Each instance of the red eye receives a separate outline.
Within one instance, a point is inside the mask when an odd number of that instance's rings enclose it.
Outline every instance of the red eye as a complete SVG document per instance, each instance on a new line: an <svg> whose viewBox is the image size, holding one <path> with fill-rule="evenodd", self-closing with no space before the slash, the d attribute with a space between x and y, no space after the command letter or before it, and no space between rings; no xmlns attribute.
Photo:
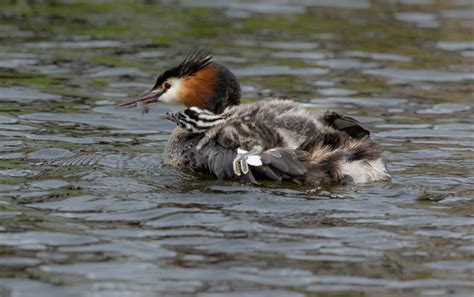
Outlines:
<svg viewBox="0 0 474 297"><path fill-rule="evenodd" d="M171 86L171 84L170 84L166 82L165 82L163 86L164 86L165 89L169 89Z"/></svg>

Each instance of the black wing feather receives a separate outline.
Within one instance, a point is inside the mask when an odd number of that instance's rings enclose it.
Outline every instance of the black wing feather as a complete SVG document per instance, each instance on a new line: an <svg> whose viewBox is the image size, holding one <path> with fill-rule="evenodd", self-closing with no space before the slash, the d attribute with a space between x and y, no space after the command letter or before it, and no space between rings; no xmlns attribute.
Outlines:
<svg viewBox="0 0 474 297"><path fill-rule="evenodd" d="M355 119L351 117L345 116L333 111L328 111L323 115L323 120L330 126L337 130L346 132L350 136L356 139L360 139L366 136L370 136L370 131L363 126L360 122Z"/></svg>

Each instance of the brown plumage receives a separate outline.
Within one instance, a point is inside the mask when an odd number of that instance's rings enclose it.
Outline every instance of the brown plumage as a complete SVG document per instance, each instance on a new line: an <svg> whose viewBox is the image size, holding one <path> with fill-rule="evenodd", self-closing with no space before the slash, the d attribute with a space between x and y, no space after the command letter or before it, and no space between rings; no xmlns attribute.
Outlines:
<svg viewBox="0 0 474 297"><path fill-rule="evenodd" d="M214 93L216 82L217 84L217 77L218 71L216 67L212 64L203 68L197 72L193 75L184 78L184 83L179 95L182 99L183 105L190 107L195 106L205 108L207 104L209 98L211 98Z"/></svg>

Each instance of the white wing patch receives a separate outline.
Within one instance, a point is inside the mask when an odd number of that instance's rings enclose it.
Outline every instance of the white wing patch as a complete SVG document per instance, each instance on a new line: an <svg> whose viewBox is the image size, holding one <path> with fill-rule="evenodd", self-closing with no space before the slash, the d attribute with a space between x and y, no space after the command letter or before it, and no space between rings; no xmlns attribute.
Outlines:
<svg viewBox="0 0 474 297"><path fill-rule="evenodd" d="M248 156L246 161L247 163L248 164L252 166L262 166L263 164L260 156L252 155L250 156Z"/></svg>
<svg viewBox="0 0 474 297"><path fill-rule="evenodd" d="M238 148L237 151L238 154L245 154L249 152L240 148Z"/></svg>

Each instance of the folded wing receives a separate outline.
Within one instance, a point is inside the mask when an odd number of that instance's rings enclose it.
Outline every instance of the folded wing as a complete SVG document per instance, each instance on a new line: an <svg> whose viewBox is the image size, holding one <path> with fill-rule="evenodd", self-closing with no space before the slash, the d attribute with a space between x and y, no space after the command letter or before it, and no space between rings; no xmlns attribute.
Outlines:
<svg viewBox="0 0 474 297"><path fill-rule="evenodd" d="M220 179L241 179L248 182L257 183L257 180L263 179L276 181L291 180L304 176L307 171L305 164L308 156L308 152L293 149L283 148L277 148L269 150L263 152L261 156L262 165L258 166L250 166L250 171L244 175L238 176L234 173L232 161L237 157L237 151L233 149L224 147L212 140L203 147L195 152L198 167L202 170L213 174Z"/></svg>

